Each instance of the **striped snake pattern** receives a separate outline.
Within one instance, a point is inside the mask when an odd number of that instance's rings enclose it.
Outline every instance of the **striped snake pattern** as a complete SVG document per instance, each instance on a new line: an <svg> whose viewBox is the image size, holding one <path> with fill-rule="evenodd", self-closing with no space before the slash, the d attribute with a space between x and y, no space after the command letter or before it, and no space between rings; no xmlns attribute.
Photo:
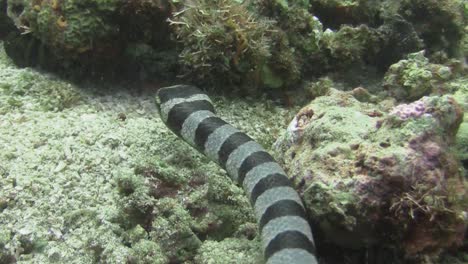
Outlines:
<svg viewBox="0 0 468 264"><path fill-rule="evenodd" d="M216 116L214 107L209 97L196 87L187 85L178 85L159 89L156 100L162 120L173 132L199 151L217 163L226 170L231 179L243 187L254 209L258 223L264 252L264 257L267 264L278 264L282 263L295 264L311 264L318 263L315 256L315 247L310 226L307 220L304 207L299 196L292 186L284 171L274 159L257 143L247 135Z"/></svg>

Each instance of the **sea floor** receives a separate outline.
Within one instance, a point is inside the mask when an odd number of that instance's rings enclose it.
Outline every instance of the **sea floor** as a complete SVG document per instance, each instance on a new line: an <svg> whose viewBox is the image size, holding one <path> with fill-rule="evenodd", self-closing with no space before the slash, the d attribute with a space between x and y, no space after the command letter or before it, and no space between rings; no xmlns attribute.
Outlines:
<svg viewBox="0 0 468 264"><path fill-rule="evenodd" d="M160 234L175 232L171 227L158 229L156 235L151 235L151 226L133 223L125 211L129 198L122 194L118 179L136 177L146 184L150 182L136 168L160 166L175 172L165 174L162 181L175 182L173 190L176 194L172 194L165 201L174 203L174 207L186 205L185 200L196 198L183 196L210 195L210 190L202 192L183 187L192 173L189 168L195 167L206 176L214 177L208 183L195 186L201 189L215 189L219 187L226 192L210 200L223 210L233 207L232 212L223 212L224 216L237 213L246 215L233 220L233 228L242 225L241 220L254 225L250 209L241 189L232 184L223 171L174 136L160 120L153 100L158 87L154 84L143 87L113 87L108 84L74 84L50 74L29 68L18 69L6 56L0 48L0 248L0 263L162 263L183 261L201 263L231 263L255 263L259 261L259 241L253 240L239 247L237 242L226 240L227 248L217 247L216 243L232 234L218 235L210 230L209 236L218 238L212 241L208 239L195 239L201 244L193 248L191 253L178 251L167 254L165 246L157 242L168 238ZM220 114L224 119L247 132L263 144L270 145L295 112L279 108L271 102L261 103L251 101L229 100L217 96L214 100ZM153 209L158 207L158 201L154 197L164 198L164 190L161 195L145 196ZM159 219L157 213L151 213L153 224L171 220L169 216ZM207 220L207 216L198 221L189 218L190 226ZM208 254L199 248L205 248L214 253ZM206 238L203 227L198 227Z"/></svg>

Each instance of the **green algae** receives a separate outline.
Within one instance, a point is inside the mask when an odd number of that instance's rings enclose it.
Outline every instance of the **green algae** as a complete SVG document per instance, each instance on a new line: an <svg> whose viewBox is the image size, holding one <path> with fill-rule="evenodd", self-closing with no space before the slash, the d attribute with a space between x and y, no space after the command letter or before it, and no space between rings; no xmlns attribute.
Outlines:
<svg viewBox="0 0 468 264"><path fill-rule="evenodd" d="M384 77L383 84L384 88L388 91L390 95L400 101L413 101L418 99L425 95L439 92L444 90L443 84L452 78L454 74L448 66L430 63L428 59L424 55L424 51L420 51L420 52L409 54L407 60L402 60L395 64L391 65Z"/></svg>

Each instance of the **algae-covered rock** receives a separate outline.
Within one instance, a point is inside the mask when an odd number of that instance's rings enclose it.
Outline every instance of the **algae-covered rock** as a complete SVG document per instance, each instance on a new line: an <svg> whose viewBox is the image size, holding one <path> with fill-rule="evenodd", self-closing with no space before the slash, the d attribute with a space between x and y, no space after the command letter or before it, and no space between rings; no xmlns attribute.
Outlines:
<svg viewBox="0 0 468 264"><path fill-rule="evenodd" d="M170 72L173 64L168 58L175 55L169 51L165 56L157 53L162 49L166 49L169 42L169 27L165 21L171 11L171 4L166 1L131 1L109 0L88 0L84 1L62 0L45 1L7 0L8 15L14 22L21 35L8 37L11 44L6 46L8 53L19 66L39 66L55 72L72 75L92 76L114 78L129 76L133 78L139 78L154 74L160 76L172 76ZM147 61L135 62L140 60L142 52L155 61L149 66ZM160 66L161 62L167 63L167 66ZM143 50L138 47L150 47Z"/></svg>
<svg viewBox="0 0 468 264"><path fill-rule="evenodd" d="M464 163L466 170L468 167L468 120L466 117L464 121L461 125L458 132L456 138L456 144L459 159Z"/></svg>
<svg viewBox="0 0 468 264"><path fill-rule="evenodd" d="M311 0L312 11L322 22L327 27L337 30L344 25L358 26L364 24L373 28L385 28L395 21L400 21L400 27L392 29L392 32L387 31L385 37L396 36L403 31L414 31L422 41L426 50L431 54L438 51L443 51L451 56L460 57L461 41L463 37L464 21L464 2L459 0L445 0L441 1L435 0L426 1L422 0L374 0L370 1L356 0L334 0L330 1L322 0ZM400 40L405 42L410 39L402 38ZM406 54L401 53L400 58Z"/></svg>
<svg viewBox="0 0 468 264"><path fill-rule="evenodd" d="M454 87L456 91L455 91L453 96L463 109L464 113L465 113L463 121L460 126L460 127L456 136L456 147L457 153L459 158L462 162L464 164L465 170L468 170L468 109L468 79L466 76L461 78L457 79L449 84ZM468 171L465 171L466 174Z"/></svg>
<svg viewBox="0 0 468 264"><path fill-rule="evenodd" d="M150 264L165 264L169 262L158 244L154 242L145 240L141 240L132 246L132 255L127 258L127 263Z"/></svg>
<svg viewBox="0 0 468 264"><path fill-rule="evenodd" d="M463 42L463 56L466 58L468 58L468 26L466 26L465 29L464 37Z"/></svg>
<svg viewBox="0 0 468 264"><path fill-rule="evenodd" d="M370 28L364 25L356 27L344 26L335 32L329 30L324 33L321 42L323 48L323 52L329 54L330 62L329 60L330 67L337 69L349 67L352 64L358 62L362 62L367 58L373 58L380 50L382 45L380 45L381 40L380 37L380 33L375 29Z"/></svg>
<svg viewBox="0 0 468 264"><path fill-rule="evenodd" d="M114 13L120 8L120 1L116 0L102 1L72 1L66 0L40 1L8 0L8 16L14 20L16 26L24 31L32 34L54 49L77 53L81 53L93 49L106 49L111 50L110 44L112 40L116 38L118 34L118 28L114 27L112 21ZM113 45L118 44L114 42Z"/></svg>
<svg viewBox="0 0 468 264"><path fill-rule="evenodd" d="M228 87L249 92L255 92L264 89L290 88L306 78L315 77L329 71L346 71L351 68L375 67L382 71L408 54L426 48L429 57L438 56L459 57L464 54L464 32L466 24L461 1L456 0L432 1L406 0L391 1L377 0L370 1L276 0L235 1L218 0L176 1L135 0L131 1L107 0L88 0L84 1L62 0L45 1L7 0L8 15L23 35L11 36L7 46L8 53L19 66L40 66L53 71L79 74L83 77L92 76L97 78L128 79L172 79L178 76L187 81L204 85Z"/></svg>
<svg viewBox="0 0 468 264"><path fill-rule="evenodd" d="M301 193L311 217L325 234L325 239L342 246L356 248L364 248L376 245L396 249L411 258L421 253L437 253L444 249L459 246L463 241L466 228L467 186L460 172L460 165L451 148L463 115L462 110L451 96L427 97L407 105L403 104L390 108L388 102L374 104L358 102L350 93L339 92L332 89L327 96L318 97L298 113L286 132L276 143L277 155Z"/></svg>
<svg viewBox="0 0 468 264"><path fill-rule="evenodd" d="M268 61L271 56L271 34L266 34L272 27L272 22L258 17L255 13L248 10L247 6L234 2L222 0L214 1L198 0L193 6L189 3L182 12L175 14L172 26L182 47L181 56L182 64L185 68L185 73L191 75L195 81L234 83L239 84L249 82L255 85L255 77L261 83L262 68L268 67Z"/></svg>
<svg viewBox="0 0 468 264"><path fill-rule="evenodd" d="M373 65L384 71L391 64L403 58L408 54L425 48L430 55L442 52L450 57L460 58L464 53L463 39L465 35L464 30L467 18L463 11L466 4L458 0L430 1L408 0L375 0L371 1L351 0L335 0L331 1L317 0L311 0L311 12L320 19L325 27L337 32L337 40L341 38L339 50L345 47L344 51L354 49L353 57L362 56L362 51L366 52L362 60L367 64ZM342 35L346 32L338 34L343 28L348 28L347 31L356 31L356 34ZM362 35L363 31L358 29L367 26L372 34ZM324 47L334 52L334 46L328 47L325 43ZM340 65L339 60L331 66ZM360 54L355 48L361 49ZM350 56L344 56L345 61Z"/></svg>
<svg viewBox="0 0 468 264"><path fill-rule="evenodd" d="M305 61L303 57L319 51L318 41L322 32L321 23L304 8L297 7L295 4L286 2L282 4L272 1L261 2L256 5L222 0L212 1L199 0L194 3L187 1L181 12L175 13L171 24L182 48L180 55L184 74L190 79L198 83L233 84L252 91L265 87L275 89L288 86L298 82L301 75L301 69Z"/></svg>
<svg viewBox="0 0 468 264"><path fill-rule="evenodd" d="M280 45L273 46L272 63L273 65L277 64L282 66L286 69L294 65L298 69L295 69L296 73L312 72L317 73L323 71L322 67L323 59L322 50L320 42L323 32L323 26L320 20L310 10L310 5L308 0L265 0L261 1L254 1L255 5L251 8L258 13L274 21L276 26L274 30L278 32L283 39ZM278 73L284 72L284 70L279 69Z"/></svg>
<svg viewBox="0 0 468 264"><path fill-rule="evenodd" d="M390 95L400 101L413 101L431 93L441 93L448 88L444 88L444 83L453 77L452 69L443 65L430 63L428 59L424 55L424 51L408 55L408 58L392 65L384 76L383 85Z"/></svg>
<svg viewBox="0 0 468 264"><path fill-rule="evenodd" d="M449 55L457 57L461 55L461 41L463 37L465 20L464 15L464 9L465 1L461 0L402 0L400 1L388 1L390 5L396 4L398 12L403 18L412 23L418 34L424 41L427 50L431 54L438 51L443 51Z"/></svg>

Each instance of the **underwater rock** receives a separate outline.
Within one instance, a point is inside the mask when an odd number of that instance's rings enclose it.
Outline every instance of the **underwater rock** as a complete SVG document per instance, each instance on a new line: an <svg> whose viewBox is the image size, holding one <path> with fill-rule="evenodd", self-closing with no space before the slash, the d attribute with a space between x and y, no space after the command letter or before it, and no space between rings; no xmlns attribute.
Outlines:
<svg viewBox="0 0 468 264"><path fill-rule="evenodd" d="M380 10L383 0L374 0L370 1L354 0L310 0L312 10L320 19L325 25L327 27L334 29L339 29L341 25L354 25L367 24L371 26L377 25L381 22L379 16Z"/></svg>
<svg viewBox="0 0 468 264"><path fill-rule="evenodd" d="M73 55L78 55L90 50L100 50L109 52L116 48L118 33L119 29L114 26L113 19L120 6L119 1L115 0L107 1L76 1L62 0L46 1L38 0L34 1L16 0L8 0L8 15L15 23L16 27L20 29L25 33L30 33L53 49L63 52L68 52Z"/></svg>
<svg viewBox="0 0 468 264"><path fill-rule="evenodd" d="M468 21L467 24L464 29L464 31L462 45L463 54L462 54L465 59L465 62L468 57ZM468 17L468 3L466 3L465 6L465 12L467 15Z"/></svg>
<svg viewBox="0 0 468 264"><path fill-rule="evenodd" d="M465 176L468 176L468 115L468 98L468 77L461 78L456 80L451 84L457 88L458 88L454 94L454 97L463 109L465 114L463 121L460 125L460 127L456 136L456 148L458 156L464 166L465 170Z"/></svg>
<svg viewBox="0 0 468 264"><path fill-rule="evenodd" d="M167 48L169 40L169 27L165 21L172 10L172 5L167 1L136 0L130 1L110 0L86 1L60 0L47 1L37 0L32 1L22 0L7 0L7 14L14 22L16 28L32 42L38 42L34 45L24 45L14 49L10 49L10 55L18 66L39 66L60 73L60 71L81 73L86 76L109 76L113 78L124 75L132 75L138 78L141 70L147 76L156 72L163 76L162 72L168 73L173 64L166 57L174 57L173 52L163 56L156 54L159 50ZM136 61L142 53L148 54L149 58L158 59L168 62L168 66L161 68L157 61L151 67L144 61L139 65L134 65ZM50 54L48 61L44 63L40 53L31 51L39 50L44 54ZM38 62L28 65L24 65L24 60ZM19 37L14 37L11 41L17 42ZM30 58L24 59L25 55Z"/></svg>
<svg viewBox="0 0 468 264"><path fill-rule="evenodd" d="M461 55L460 51L464 28L466 22L464 16L466 5L463 1L455 0L431 0L427 1L423 0L374 0L370 1L354 0L310 0L312 12L321 20L325 27L337 30L344 25L358 26L364 24L370 27L377 28L381 26L385 27L393 21L397 20L407 25L403 28L394 28L392 32L387 32L393 35L398 35L401 30L406 31L409 24L424 43L424 48L428 50L429 54L439 51L444 51L451 57L457 57ZM403 42L409 39L401 38Z"/></svg>
<svg viewBox="0 0 468 264"><path fill-rule="evenodd" d="M9 33L15 29L14 25L10 18L7 15L7 1L5 0L0 0L0 40L5 38L8 34Z"/></svg>
<svg viewBox="0 0 468 264"><path fill-rule="evenodd" d="M444 91L444 82L450 79L453 75L451 68L443 65L430 63L428 59L424 55L424 51L420 51L420 52L409 54L408 58L390 66L384 77L383 84L384 89L386 89L390 95L400 101L409 101L416 100L431 93L440 93Z"/></svg>
<svg viewBox="0 0 468 264"><path fill-rule="evenodd" d="M320 40L321 56L314 58L314 63L319 63L324 67L332 71L340 70L341 71L358 66L371 66L376 68L381 71L387 70L388 66L404 57L409 53L419 51L424 47L424 43L419 37L411 24L400 18L388 18L383 25L377 27L373 27L368 24L354 25L343 25L337 30L326 29L322 35Z"/></svg>
<svg viewBox="0 0 468 264"><path fill-rule="evenodd" d="M349 68L353 63L363 63L373 57L381 51L381 33L376 29L364 25L354 27L348 26L343 26L336 32L329 30L325 31L321 40L321 44L324 52L328 55L328 59L329 67L336 70Z"/></svg>
<svg viewBox="0 0 468 264"><path fill-rule="evenodd" d="M186 81L202 85L232 86L250 93L265 88L269 89L288 88L302 81L305 77L318 76L331 71L345 71L356 66L371 66L383 71L411 52L426 49L429 56L441 53L449 57L459 57L466 53L466 20L463 16L462 5L458 0L431 1L409 0L375 0L371 1L353 0L289 0L217 1L199 0L192 1L146 0L86 0L82 1L66 0L2 0L3 6L7 3L7 13L18 29L36 44L25 45L23 37L14 36L10 42L23 42L19 46L11 48L9 54L19 66L39 66L57 72L64 71L67 75L82 74L78 78L90 76L111 79L173 79L177 76ZM0 22L0 36L7 31ZM45 63L43 57L49 58Z"/></svg>
<svg viewBox="0 0 468 264"><path fill-rule="evenodd" d="M468 118L465 118L464 122L460 125L459 132L457 133L456 140L456 145L458 153L459 158L462 162L466 171L465 173L467 173L468 167Z"/></svg>
<svg viewBox="0 0 468 264"><path fill-rule="evenodd" d="M268 31L273 29L271 21L259 18L255 13L248 10L246 5L224 0L211 1L199 0L193 3L187 2L180 12L174 14L170 21L172 27L182 48L180 55L183 72L190 79L198 83L203 82L209 83L240 84L248 81L255 89L256 83L261 82L263 71L269 77L274 77L267 63L271 56L271 34L264 34ZM265 81L274 86L279 86L283 84L282 80L269 80Z"/></svg>
<svg viewBox="0 0 468 264"><path fill-rule="evenodd" d="M263 87L275 89L287 86L296 83L300 80L302 67L309 55L319 52L319 41L322 31L322 24L304 7L291 1L259 1L255 3L244 2L240 3L223 0L211 1L199 0L194 2L186 2L184 7L179 7L182 11L176 12L170 22L179 42L181 49L180 55L183 75L192 81L201 85L210 84L234 84L251 92Z"/></svg>
<svg viewBox="0 0 468 264"><path fill-rule="evenodd" d="M361 33L341 37L346 42L338 41L343 48L349 41L354 48L353 57L358 58L363 55L361 59L366 63L377 67L381 70L385 70L390 65L405 57L408 53L415 52L425 48L430 56L442 52L448 56L458 58L465 54L464 40L466 23L466 5L457 0L432 1L414 0L375 0L371 1L351 0L334 0L330 1L320 0L311 0L311 12L320 19L324 26L337 33L336 39L340 39L340 32L344 27L359 32L359 27L366 26L373 34L366 36ZM324 43L325 48L336 54L333 46L329 47ZM357 48L362 49L366 53L358 52Z"/></svg>
<svg viewBox="0 0 468 264"><path fill-rule="evenodd" d="M468 206L467 185L460 171L460 165L452 149L454 138L463 117L463 111L451 96L424 97L418 101L409 104L390 107L388 102L373 104L357 101L350 92L340 92L331 88L328 95L319 97L298 112L285 133L275 142L276 155L296 184L308 210L310 217L324 234L325 240L349 248L366 248L374 246L394 249L410 258L420 254L437 254L445 249L460 246L463 240L467 224L465 216Z"/></svg>
<svg viewBox="0 0 468 264"><path fill-rule="evenodd" d="M430 55L441 50L451 57L459 57L461 54L461 41L463 37L464 28L467 17L464 18L464 10L463 5L465 5L464 1L452 0L402 0L398 1L387 1L386 10L397 10L396 12L413 25L419 36L424 40L425 48Z"/></svg>
<svg viewBox="0 0 468 264"><path fill-rule="evenodd" d="M41 41L34 37L29 34L23 35L18 31L12 31L4 41L4 47L7 54L14 62L18 67L32 67L37 66L46 67L52 70L54 67L58 67L57 63L58 59Z"/></svg>
<svg viewBox="0 0 468 264"><path fill-rule="evenodd" d="M368 56L367 58L371 64L375 66L382 71L386 71L390 65L397 62L409 54L422 50L424 47L424 42L418 34L414 26L409 22L405 20L399 15L394 15L396 16L384 17L384 23L378 29L382 39L380 46L380 50L373 56Z"/></svg>

